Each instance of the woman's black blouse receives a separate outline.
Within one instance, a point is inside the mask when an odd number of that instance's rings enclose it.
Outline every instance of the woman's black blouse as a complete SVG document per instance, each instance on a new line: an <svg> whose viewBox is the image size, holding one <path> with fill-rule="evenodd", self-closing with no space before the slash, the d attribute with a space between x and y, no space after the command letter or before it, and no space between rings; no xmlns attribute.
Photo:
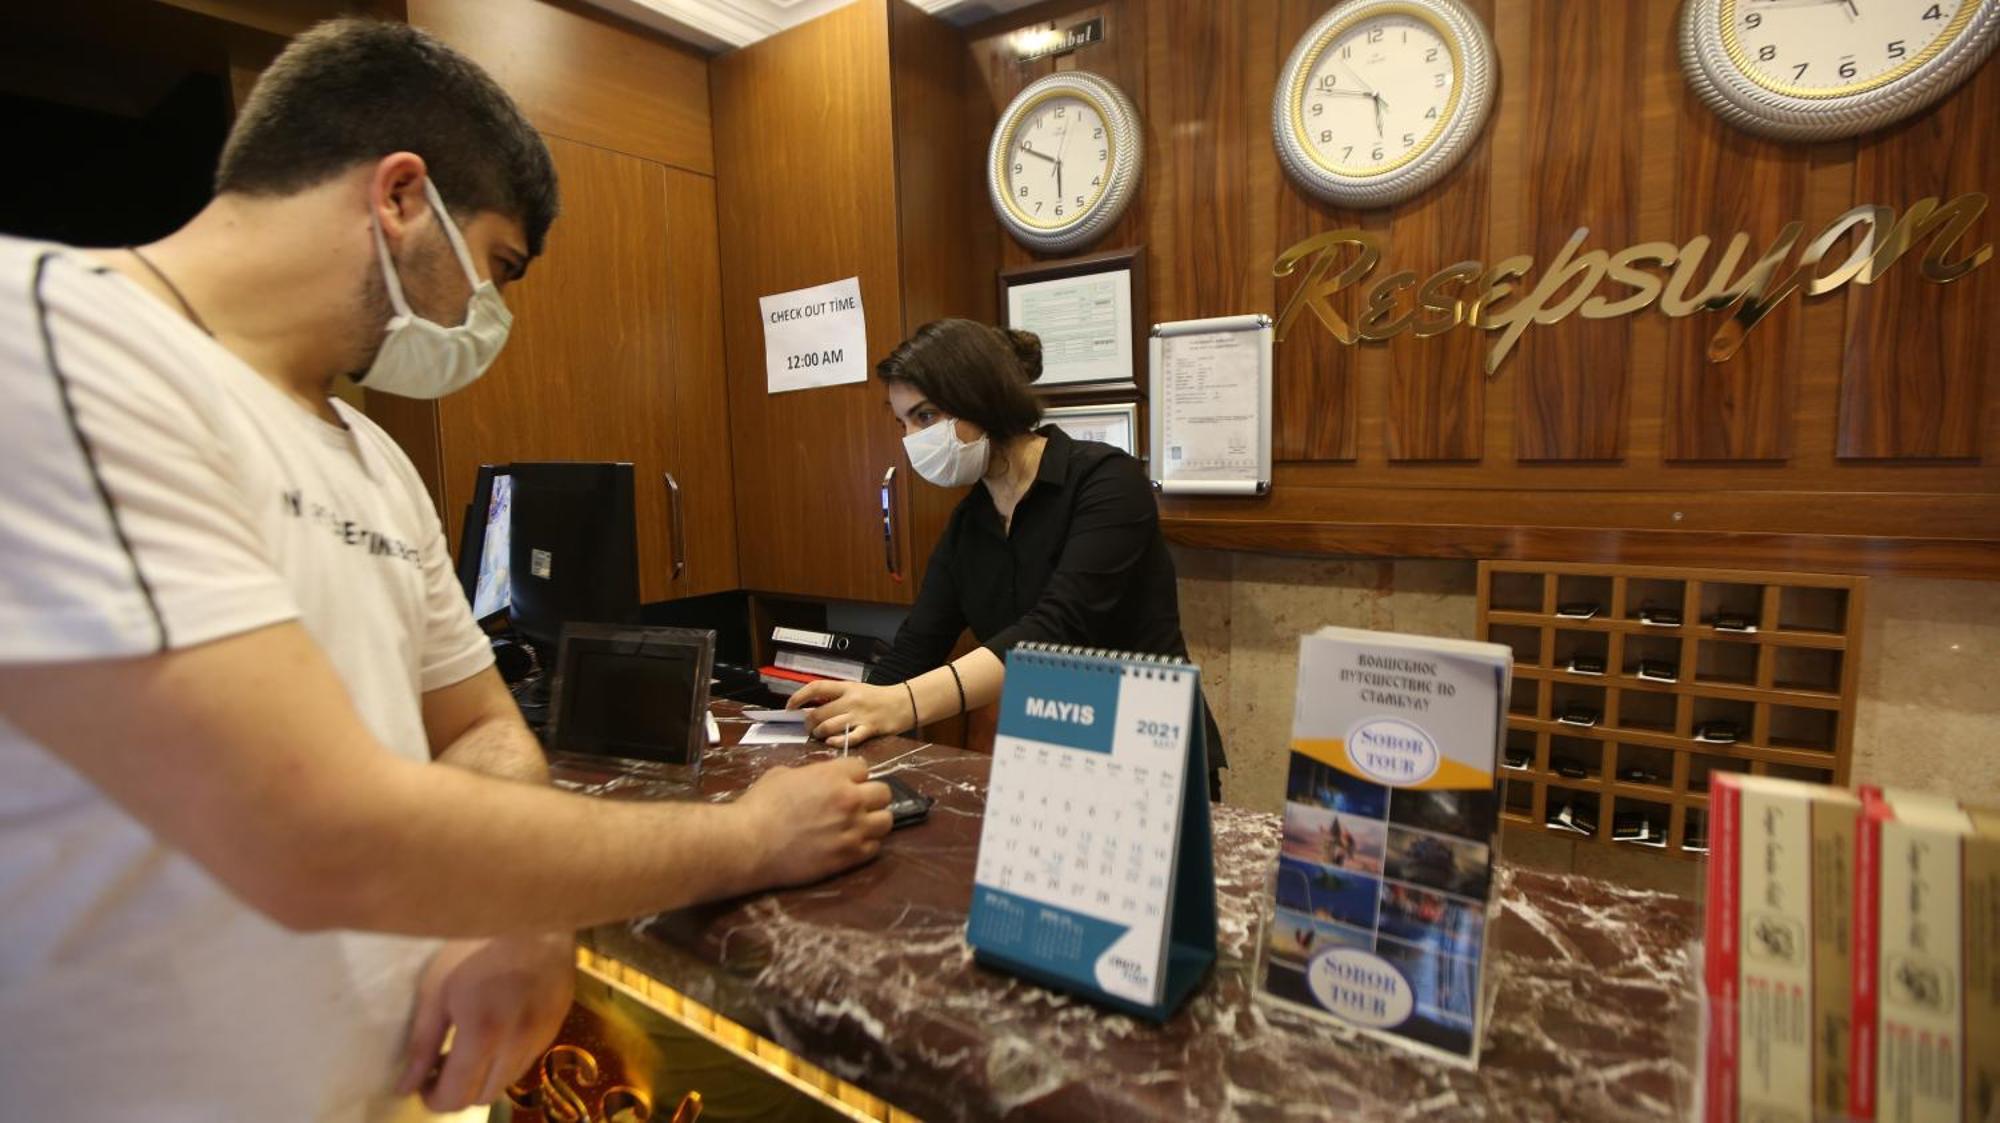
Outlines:
<svg viewBox="0 0 2000 1123"><path fill-rule="evenodd" d="M1159 526L1157 507L1141 461L1106 444L1076 440L1051 424L1037 431L1047 440L1036 478L1017 505L1009 534L984 486L977 486L958 504L933 552L918 597L888 653L878 662L870 679L880 683L901 682L942 665L965 629L1003 661L1009 649L1021 642L1064 644L1185 658L1187 650L1180 624L1175 570ZM1207 718L1210 768L1226 765L1213 719Z"/></svg>

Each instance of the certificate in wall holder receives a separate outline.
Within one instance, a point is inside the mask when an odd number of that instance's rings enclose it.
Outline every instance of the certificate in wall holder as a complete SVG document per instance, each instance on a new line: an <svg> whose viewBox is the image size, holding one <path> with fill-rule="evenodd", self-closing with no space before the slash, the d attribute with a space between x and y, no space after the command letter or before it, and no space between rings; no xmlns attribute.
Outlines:
<svg viewBox="0 0 2000 1123"><path fill-rule="evenodd" d="M978 962L1137 1016L1163 1022L1190 995L1216 957L1215 885L1199 670L1185 660L1024 643L1009 653L966 936Z"/></svg>
<svg viewBox="0 0 2000 1123"><path fill-rule="evenodd" d="M1138 413L1136 402L1074 405L1047 408L1044 412L1045 420L1060 427L1072 438L1095 441L1110 445L1136 457L1141 455Z"/></svg>
<svg viewBox="0 0 2000 1123"><path fill-rule="evenodd" d="M1034 332L1042 342L1043 373L1033 388L1044 397L1068 401L1130 398L1144 393L1141 346L1146 298L1143 248L1136 247L1051 263L1043 263L1002 271L998 279L999 306L1005 327Z"/></svg>
<svg viewBox="0 0 2000 1123"><path fill-rule="evenodd" d="M1272 476L1272 320L1266 315L1243 315L1154 325L1149 342L1151 383L1150 475L1157 488L1169 495L1262 495L1268 493Z"/></svg>

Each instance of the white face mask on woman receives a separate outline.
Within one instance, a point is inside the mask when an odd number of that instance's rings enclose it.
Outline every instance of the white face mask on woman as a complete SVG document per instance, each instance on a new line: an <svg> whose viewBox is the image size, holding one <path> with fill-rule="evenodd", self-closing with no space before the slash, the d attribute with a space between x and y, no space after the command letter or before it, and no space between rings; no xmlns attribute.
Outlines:
<svg viewBox="0 0 2000 1123"><path fill-rule="evenodd" d="M448 327L415 315L405 297L378 218L370 213L389 298L396 314L387 322L387 333L367 373L359 381L364 388L416 399L436 399L471 384L485 372L508 338L512 317L491 280L480 281L466 246L431 180L425 177L426 195L472 287L463 323Z"/></svg>
<svg viewBox="0 0 2000 1123"><path fill-rule="evenodd" d="M924 479L940 487L963 487L979 481L986 473L989 461L990 443L984 434L972 442L962 442L957 433L955 420L946 417L915 433L905 436L904 443L912 468Z"/></svg>

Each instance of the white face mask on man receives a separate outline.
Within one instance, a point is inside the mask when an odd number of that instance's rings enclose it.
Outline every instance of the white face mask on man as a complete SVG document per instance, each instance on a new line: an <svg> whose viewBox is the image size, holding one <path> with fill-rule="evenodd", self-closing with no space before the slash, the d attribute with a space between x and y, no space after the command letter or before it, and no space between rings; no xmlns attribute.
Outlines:
<svg viewBox="0 0 2000 1123"><path fill-rule="evenodd" d="M912 468L924 479L940 487L963 487L979 481L987 471L990 453L990 443L984 434L972 442L961 441L957 433L955 420L946 417L917 432L905 436L904 443Z"/></svg>
<svg viewBox="0 0 2000 1123"><path fill-rule="evenodd" d="M409 398L436 399L473 383L486 371L508 338L512 317L491 280L480 280L458 228L449 215L434 184L427 175L424 184L427 196L472 288L463 323L447 327L415 315L405 297L378 218L371 212L375 239L389 297L396 314L388 321L385 337L367 373L359 381L363 387Z"/></svg>

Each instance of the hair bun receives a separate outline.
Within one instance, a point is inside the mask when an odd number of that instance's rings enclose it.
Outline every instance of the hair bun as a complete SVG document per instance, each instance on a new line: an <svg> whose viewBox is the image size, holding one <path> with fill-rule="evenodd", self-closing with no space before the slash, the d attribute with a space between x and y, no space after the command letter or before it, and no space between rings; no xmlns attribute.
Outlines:
<svg viewBox="0 0 2000 1123"><path fill-rule="evenodd" d="M1043 371L1042 345L1039 337L1031 332L1003 328L1003 332L1020 365L1024 380L1031 385L1039 379Z"/></svg>

